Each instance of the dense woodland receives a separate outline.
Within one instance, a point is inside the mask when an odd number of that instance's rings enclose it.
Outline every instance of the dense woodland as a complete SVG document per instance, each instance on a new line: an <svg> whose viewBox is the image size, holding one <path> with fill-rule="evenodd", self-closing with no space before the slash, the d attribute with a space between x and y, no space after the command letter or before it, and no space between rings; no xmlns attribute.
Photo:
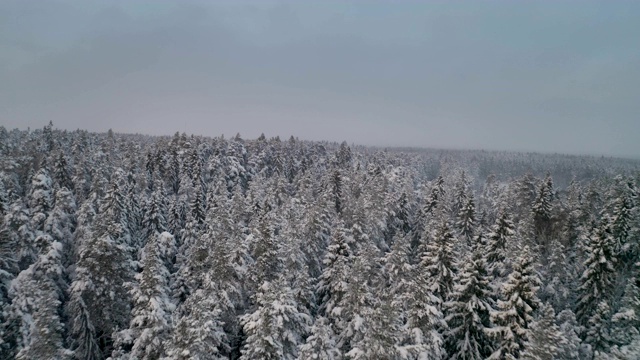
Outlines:
<svg viewBox="0 0 640 360"><path fill-rule="evenodd" d="M57 130L50 124L38 130L0 130L0 359L601 359L640 359L640 212L639 202L640 162L613 158L502 152L371 148L334 143L260 137L256 139L190 136L183 134L167 137Z"/></svg>

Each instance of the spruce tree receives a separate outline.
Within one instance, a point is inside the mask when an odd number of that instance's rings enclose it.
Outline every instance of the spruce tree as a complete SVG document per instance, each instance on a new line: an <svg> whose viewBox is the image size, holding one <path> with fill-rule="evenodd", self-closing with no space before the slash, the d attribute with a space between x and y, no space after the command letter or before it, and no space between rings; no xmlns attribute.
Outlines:
<svg viewBox="0 0 640 360"><path fill-rule="evenodd" d="M556 359L560 349L567 341L564 337L559 327L555 322L555 313L551 305L545 304L540 309L540 313L537 319L531 324L531 333L530 338L525 345L525 349L522 354L521 358L529 360L552 360Z"/></svg>
<svg viewBox="0 0 640 360"><path fill-rule="evenodd" d="M473 195L474 194L470 193L466 200L462 205L457 215L457 219L458 219L456 224L459 232L463 239L466 240L466 244L468 248L471 248L475 230L476 216L475 204Z"/></svg>
<svg viewBox="0 0 640 360"><path fill-rule="evenodd" d="M506 275L507 267L505 263L507 262L507 251L508 243L514 234L514 223L510 220L506 211L502 210L501 211L496 221L487 237L488 238L486 252L487 265L490 272L495 277L500 278Z"/></svg>
<svg viewBox="0 0 640 360"><path fill-rule="evenodd" d="M502 286L500 296L497 305L497 311L491 314L491 319L497 326L490 331L497 343L494 352L489 358L496 359L508 359L512 357L517 358L524 349L531 336L531 325L533 321L533 314L541 305L536 293L541 282L534 268L534 264L529 250L526 246L521 254L513 265L513 269L506 282Z"/></svg>
<svg viewBox="0 0 640 360"><path fill-rule="evenodd" d="M53 241L44 255L40 255L34 264L20 273L12 283L10 291L11 302L9 318L16 326L17 334L16 359L43 359L47 358L64 359L70 359L71 352L64 347L63 326L60 315L62 289L58 287L58 279L63 272L61 261L62 244Z"/></svg>
<svg viewBox="0 0 640 360"><path fill-rule="evenodd" d="M600 302L610 299L614 285L615 277L615 266L616 260L615 256L614 243L611 232L611 227L608 219L606 216L600 225L590 237L587 249L587 258L585 261L585 270L580 280L580 286L578 289L578 300L576 308L576 315L577 319L580 324L589 328L590 319L598 307Z"/></svg>
<svg viewBox="0 0 640 360"><path fill-rule="evenodd" d="M175 307L170 298L169 285L169 271L165 263L165 255L170 254L174 236L164 231L154 239L150 239L143 249L142 260L142 272L136 275L136 282L132 284L130 291L133 301L132 318L129 328L119 333L117 337L116 346L120 346L114 352L114 358L137 359L157 359L164 353L164 346L169 337L171 326L171 313ZM130 351L127 346L131 346Z"/></svg>
<svg viewBox="0 0 640 360"><path fill-rule="evenodd" d="M306 335L311 321L309 316L300 312L294 299L291 289L284 283L283 279L279 278L272 282L265 281L256 294L255 302L257 307L255 311L242 317L243 328L247 337L240 359L296 359L298 355L298 348Z"/></svg>
<svg viewBox="0 0 640 360"><path fill-rule="evenodd" d="M214 359L225 359L230 350L229 339L223 328L222 312L219 306L221 302L213 279L206 278L202 289L197 290L187 298L185 302L175 311L173 318L173 330L171 338L166 346L166 359L184 360L193 359L197 360Z"/></svg>
<svg viewBox="0 0 640 360"><path fill-rule="evenodd" d="M313 360L317 359L328 360L342 360L342 354L337 347L336 340L336 336L326 318L321 316L316 318L314 323L310 330L310 334L307 338L304 344L300 346L299 359L302 360Z"/></svg>
<svg viewBox="0 0 640 360"><path fill-rule="evenodd" d="M429 275L429 282L428 287L433 296L438 300L437 306L441 309L442 304L448 300L449 295L452 291L456 269L453 251L454 236L451 232L448 222L444 221L438 225L436 230L429 236L424 238L429 242L424 245L419 268L424 271Z"/></svg>
<svg viewBox="0 0 640 360"><path fill-rule="evenodd" d="M481 253L482 248L478 247L467 261L457 277L450 299L445 305L447 313L446 320L448 327L446 335L447 343L447 351L451 359L477 360L484 359L492 354L494 347L493 341L489 336L488 331L492 326L490 316L494 311L492 296L492 290L490 286L490 278L485 261Z"/></svg>

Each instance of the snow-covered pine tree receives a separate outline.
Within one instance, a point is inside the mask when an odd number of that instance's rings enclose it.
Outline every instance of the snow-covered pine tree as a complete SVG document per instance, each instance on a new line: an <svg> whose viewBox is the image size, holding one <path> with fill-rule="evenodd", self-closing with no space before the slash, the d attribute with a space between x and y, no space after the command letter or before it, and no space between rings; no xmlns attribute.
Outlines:
<svg viewBox="0 0 640 360"><path fill-rule="evenodd" d="M576 320L575 315L569 308L560 312L556 317L556 322L561 333L561 337L565 340L563 343L557 344L559 345L557 353L557 358L565 360L575 360L587 358L582 350L582 342L578 335L579 327Z"/></svg>
<svg viewBox="0 0 640 360"><path fill-rule="evenodd" d="M603 299L602 301L598 302L597 306L588 320L585 335L585 342L589 344L595 356L606 354L613 344L613 340L610 332L611 330L611 317L612 319L611 309L607 301Z"/></svg>
<svg viewBox="0 0 640 360"><path fill-rule="evenodd" d="M548 304L543 304L540 309L538 318L531 324L531 334L529 339L525 345L525 349L522 353L521 358L528 360L552 360L556 359L560 348L568 342L564 337L559 327L555 322L555 313L552 306Z"/></svg>
<svg viewBox="0 0 640 360"><path fill-rule="evenodd" d="M609 218L605 216L600 225L590 236L587 251L587 258L585 262L585 270L580 280L580 286L578 289L578 300L576 308L576 315L577 319L580 324L589 328L590 319L594 314L599 306L600 302L607 301L611 296L616 275L615 270L615 265L616 261L614 245Z"/></svg>
<svg viewBox="0 0 640 360"><path fill-rule="evenodd" d="M331 326L325 317L320 316L316 318L314 323L310 330L310 334L307 338L304 344L300 346L299 359L302 360L342 360L342 354L337 346L335 333L333 331Z"/></svg>
<svg viewBox="0 0 640 360"><path fill-rule="evenodd" d="M255 295L256 310L242 317L243 328L247 338L240 359L290 360L298 358L298 349L308 331L311 321L309 316L298 311L298 306L295 302L291 288L285 282L283 278L279 277L272 282L265 281Z"/></svg>
<svg viewBox="0 0 640 360"><path fill-rule="evenodd" d="M74 348L78 357L91 358L97 354L111 354L113 332L126 327L129 322L130 312L128 292L124 285L133 279L130 242L126 221L126 210L117 180L114 180L101 203L100 208L91 227L83 230L84 236L78 245L75 272L70 289L70 297L71 309L83 310L72 319L72 337L77 342ZM99 351L88 344L98 343ZM78 347L87 352L78 355ZM86 317L83 309L86 309Z"/></svg>
<svg viewBox="0 0 640 360"><path fill-rule="evenodd" d="M506 282L502 286L500 296L497 305L498 310L490 315L496 326L489 331L496 342L494 353L489 357L493 359L509 359L513 357L517 358L525 348L525 343L531 338L531 325L533 321L533 315L541 305L536 293L541 283L534 267L533 256L526 246L515 262Z"/></svg>
<svg viewBox="0 0 640 360"><path fill-rule="evenodd" d="M382 298L393 295L393 299L389 300L394 310L398 312L399 320L402 326L398 329L397 350L399 354L409 358L426 359L441 359L443 355L442 346L442 338L436 328L441 325L442 314L435 305L437 301L430 291L427 282L430 276L425 272L418 271L416 266L410 263L411 250L410 246L411 234L404 235L401 233L397 233L390 252L386 254L383 260L385 281L377 287L377 297Z"/></svg>
<svg viewBox="0 0 640 360"><path fill-rule="evenodd" d="M116 348L113 355L113 359L158 359L164 352L164 346L169 337L171 326L171 313L175 307L170 298L169 285L169 271L164 260L172 252L173 236L167 232L163 232L154 239L150 239L143 249L141 262L142 272L136 275L136 282L132 284L130 290L133 301L132 318L129 328L118 333L116 337Z"/></svg>
<svg viewBox="0 0 640 360"><path fill-rule="evenodd" d="M34 176L31 183L31 187L28 204L31 210L32 221L31 221L33 229L37 231L42 231L46 220L53 205L53 190L52 181L47 170L45 168L41 168Z"/></svg>
<svg viewBox="0 0 640 360"><path fill-rule="evenodd" d="M71 352L64 347L63 324L59 314L62 303L60 298L62 290L58 287L59 279L63 272L61 261L62 243L54 242L48 246L48 250L44 255L40 255L34 264L20 273L12 282L10 293L11 301L9 321L15 324L17 339L15 358L20 360L25 359L70 359Z"/></svg>
<svg viewBox="0 0 640 360"><path fill-rule="evenodd" d="M447 221L441 220L436 229L429 236L423 236L423 240L428 242L424 244L419 267L420 271L424 271L429 275L428 288L431 293L437 300L436 306L442 311L442 304L447 301L453 287L454 279L457 270L453 252L454 238L449 225Z"/></svg>
<svg viewBox="0 0 640 360"><path fill-rule="evenodd" d="M163 232L167 231L165 197L163 192L161 183L156 183L155 190L146 203L144 216L142 222L142 226L145 232L145 243L154 239Z"/></svg>
<svg viewBox="0 0 640 360"><path fill-rule="evenodd" d="M474 200L473 193L469 193L465 201L458 212L457 217L457 228L460 234L465 241L468 248L471 248L473 245L473 239L475 231L476 216L475 209L475 204Z"/></svg>
<svg viewBox="0 0 640 360"><path fill-rule="evenodd" d="M70 265L73 260L71 257L73 242L73 236L76 226L76 203L72 192L63 187L55 191L55 205L45 223L44 231L51 236L52 240L59 242L63 245L64 253L62 254L62 261L65 267Z"/></svg>
<svg viewBox="0 0 640 360"><path fill-rule="evenodd" d="M204 287L191 294L181 306L176 309L173 318L172 337L165 346L166 356L162 359L181 360L202 360L209 359L213 360L229 358L226 354L230 352L229 338L223 328L222 313L219 304L223 303L217 290L214 279L207 275L203 281Z"/></svg>
<svg viewBox="0 0 640 360"><path fill-rule="evenodd" d="M537 196L532 206L532 210L534 214L535 227L537 235L546 235L549 233L551 224L550 221L552 216L554 191L553 186L553 181L551 176L548 172L540 187Z"/></svg>
<svg viewBox="0 0 640 360"><path fill-rule="evenodd" d="M317 297L319 301L319 313L329 318L335 307L341 302L347 291L346 284L349 277L350 263L352 255L349 245L349 236L343 226L343 223L339 222L333 232L330 244L324 259L324 263L325 267L319 279L317 290ZM333 327L336 324L331 321Z"/></svg>
<svg viewBox="0 0 640 360"><path fill-rule="evenodd" d="M612 328L611 333L614 343L620 346L628 345L640 337L640 290L636 276L628 279L623 298L622 298L619 310L612 316ZM636 267L640 270L640 263L636 263Z"/></svg>
<svg viewBox="0 0 640 360"><path fill-rule="evenodd" d="M400 339L401 334L400 329L401 324L399 311L395 304L387 296L377 300L373 307L363 309L362 313L358 315L357 321L354 325L353 332L357 334L360 333L359 336L354 336L350 343L351 349L344 354L347 359L361 360L370 359L398 359L404 354L409 354L409 352L398 348L397 344Z"/></svg>
<svg viewBox="0 0 640 360"><path fill-rule="evenodd" d="M65 154L61 149L57 155L53 165L53 179L55 180L56 188L60 188L64 187L68 189L73 189L73 183L72 178L67 159Z"/></svg>
<svg viewBox="0 0 640 360"><path fill-rule="evenodd" d="M508 268L506 263L508 260L506 255L508 243L514 234L514 224L509 218L508 214L505 210L501 210L495 223L491 228L491 232L487 235L488 240L485 254L486 254L487 265L490 272L495 278L501 278L505 276Z"/></svg>
<svg viewBox="0 0 640 360"><path fill-rule="evenodd" d="M478 246L455 279L455 284L449 300L445 305L447 314L446 319L448 330L445 337L448 355L450 359L478 360L486 358L492 354L494 349L494 342L489 336L488 331L492 326L490 315L494 311L492 295L492 290L490 286L490 278L485 260L481 253L482 247Z"/></svg>
<svg viewBox="0 0 640 360"><path fill-rule="evenodd" d="M445 183L444 179L441 174L435 181L435 182L432 186L430 194L426 200L426 202L423 211L424 214L431 214L442 202L445 195L444 183Z"/></svg>
<svg viewBox="0 0 640 360"><path fill-rule="evenodd" d="M611 230L617 258L617 270L628 276L629 272L633 272L633 265L637 261L637 257L640 252L640 245L638 241L633 240L638 231L638 212L636 203L638 195L638 191L633 180L617 176L615 180L616 184L613 188L607 208L610 208L611 218Z"/></svg>

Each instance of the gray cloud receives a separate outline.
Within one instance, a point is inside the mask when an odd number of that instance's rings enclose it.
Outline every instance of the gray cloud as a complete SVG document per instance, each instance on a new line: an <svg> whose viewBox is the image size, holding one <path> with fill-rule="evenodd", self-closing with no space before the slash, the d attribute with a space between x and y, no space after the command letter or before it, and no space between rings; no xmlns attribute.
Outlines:
<svg viewBox="0 0 640 360"><path fill-rule="evenodd" d="M59 1L5 1L0 3L0 124L9 127L41 127L51 119L60 128L170 134L176 131L211 135L240 133L249 138L261 134L287 136L291 134L307 139L345 140L364 144L464 148L505 149L640 156L640 106L636 98L640 91L640 47L638 43L640 4L633 2L490 2L279 2Z"/></svg>

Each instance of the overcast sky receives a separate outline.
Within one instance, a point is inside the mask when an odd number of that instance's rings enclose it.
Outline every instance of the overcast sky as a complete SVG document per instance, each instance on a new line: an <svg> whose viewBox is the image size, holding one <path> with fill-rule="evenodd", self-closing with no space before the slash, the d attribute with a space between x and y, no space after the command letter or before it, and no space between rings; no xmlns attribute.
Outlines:
<svg viewBox="0 0 640 360"><path fill-rule="evenodd" d="M241 134L248 139L262 134L316 140L345 140L358 144L493 149L640 156L640 1L444 1L440 2L308 1L285 2L273 1L72 1L0 0L0 124L8 128L40 128L51 120L57 128L164 134L183 132L216 136Z"/></svg>

